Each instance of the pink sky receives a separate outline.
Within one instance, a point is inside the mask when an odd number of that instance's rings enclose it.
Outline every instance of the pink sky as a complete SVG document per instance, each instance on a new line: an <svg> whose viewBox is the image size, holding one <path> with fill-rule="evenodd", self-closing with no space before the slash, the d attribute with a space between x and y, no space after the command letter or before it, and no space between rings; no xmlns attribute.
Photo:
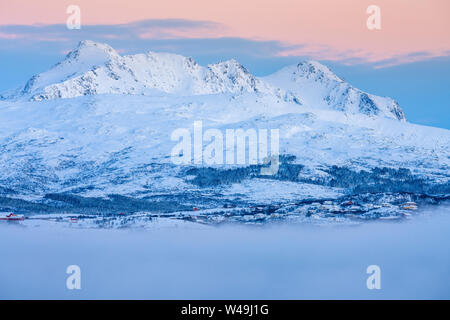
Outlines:
<svg viewBox="0 0 450 320"><path fill-rule="evenodd" d="M65 23L67 18L66 9L69 4L80 5L82 17L82 24L115 24L147 19L159 19L174 18L217 22L223 26L215 29L197 30L194 34L182 32L174 35L181 37L220 37L224 36L239 37L257 40L277 40L287 44L301 44L306 46L299 49L279 53L283 55L303 55L308 54L319 59L339 60L345 58L359 58L370 62L399 57L404 61L420 59L416 56L407 56L411 53L421 52L421 57L429 57L450 55L450 0L278 0L274 1L262 0L231 0L223 1L201 0L125 0L37 0L0 0L0 24L46 24ZM381 9L381 30L369 31L366 26L367 15L366 10L369 5L378 5ZM151 37L152 33L150 29L145 36ZM15 35L4 35L11 38Z"/></svg>

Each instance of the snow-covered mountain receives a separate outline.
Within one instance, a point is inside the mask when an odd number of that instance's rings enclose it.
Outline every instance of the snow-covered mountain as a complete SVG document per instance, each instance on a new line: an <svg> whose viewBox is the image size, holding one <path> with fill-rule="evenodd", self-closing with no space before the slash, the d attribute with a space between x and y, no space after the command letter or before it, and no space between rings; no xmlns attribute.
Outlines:
<svg viewBox="0 0 450 320"><path fill-rule="evenodd" d="M350 113L360 113L368 115L381 115L404 121L406 119L404 114L397 102L390 98L377 96L366 93L352 86L334 74L325 66L315 61L310 61L306 62L302 62L294 66L289 66L265 78L266 82L274 86L289 90L299 97L302 97L304 103L310 106L333 109Z"/></svg>
<svg viewBox="0 0 450 320"><path fill-rule="evenodd" d="M314 61L302 62L295 66L288 67L268 77L261 79L254 76L243 66L233 59L204 67L197 64L193 59L174 54L149 52L144 54L121 56L109 45L83 40L66 58L48 71L32 77L16 96L36 101L99 94L128 94L155 95L166 93L187 96L226 93L251 93L272 95L279 99L292 101L316 108L329 108L350 113L359 113L375 116L379 115L401 120L405 120L402 110L394 100L367 94L353 87L332 73L326 66Z"/></svg>
<svg viewBox="0 0 450 320"><path fill-rule="evenodd" d="M195 95L221 93L260 92L268 92L272 89L266 84L249 73L244 67L234 60L227 61L205 67L198 65L193 59L174 54L149 52L144 54L121 56L110 46L90 41L81 41L78 46L66 56L65 60L57 64L50 70L31 78L20 93L20 95L36 101L60 98L72 98L78 96L109 93L116 94L135 94L156 95L160 93L170 93L180 95Z"/></svg>
<svg viewBox="0 0 450 320"><path fill-rule="evenodd" d="M340 199L345 196L368 193L450 196L450 131L407 123L403 112L394 100L365 93L351 86L318 62L309 61L285 68L268 77L257 78L235 60L200 67L193 59L174 54L154 53L121 56L108 45L83 41L59 63L48 71L35 76L22 88L0 100L0 208L40 208L44 211L54 207L113 208L111 202L126 203L126 208L169 211L198 207L205 210L227 203L289 203L306 199ZM280 129L280 169L273 177L259 174L260 165L208 165L204 164L176 165L171 161L171 151L177 143L170 138L176 129L185 128L192 132L194 121L203 121L203 131L212 128L224 133L228 129Z"/></svg>

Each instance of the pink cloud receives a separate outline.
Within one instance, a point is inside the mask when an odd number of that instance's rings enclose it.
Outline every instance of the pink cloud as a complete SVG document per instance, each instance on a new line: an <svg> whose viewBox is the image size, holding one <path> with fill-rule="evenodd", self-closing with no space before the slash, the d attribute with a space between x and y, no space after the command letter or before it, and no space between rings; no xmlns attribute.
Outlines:
<svg viewBox="0 0 450 320"><path fill-rule="evenodd" d="M207 0L167 0L163 1L127 0L124 4L123 0L77 0L81 10L82 24L117 24L148 19L184 19L196 21L212 21L227 27L222 28L174 29L150 29L138 34L143 38L161 37L165 38L238 37L256 40L276 40L291 46L299 46L299 49L283 51L279 55L310 55L318 59L358 59L369 62L394 61L398 63L448 54L450 47L450 20L447 16L450 11L450 1L446 0L278 0L229 0L222 2ZM66 7L74 2L69 0L45 0L33 2L21 0L0 3L0 20L2 24L64 23L67 18ZM367 15L366 8L374 3L381 8L381 30L368 30L366 26ZM417 52L427 52L419 56L411 55Z"/></svg>
<svg viewBox="0 0 450 320"><path fill-rule="evenodd" d="M19 34L15 34L1 33L0 31L0 38L3 39L15 39L24 38L25 36L26 35Z"/></svg>

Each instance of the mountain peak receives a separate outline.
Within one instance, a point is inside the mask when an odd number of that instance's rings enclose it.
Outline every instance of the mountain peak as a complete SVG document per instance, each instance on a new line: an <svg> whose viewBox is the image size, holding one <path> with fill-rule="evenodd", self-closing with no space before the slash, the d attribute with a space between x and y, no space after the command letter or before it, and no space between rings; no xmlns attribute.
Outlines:
<svg viewBox="0 0 450 320"><path fill-rule="evenodd" d="M264 78L266 82L275 87L281 88L290 92L307 106L316 109L329 109L343 112L347 114L360 114L372 117L378 116L396 119L396 120L405 121L405 115L399 106L393 99L385 97L380 97L366 93L354 87L337 76L326 66L314 60L300 62L295 65L288 66L275 73Z"/></svg>
<svg viewBox="0 0 450 320"><path fill-rule="evenodd" d="M63 82L70 78L72 78L83 74L91 70L97 66L103 65L109 61L120 59L120 55L111 47L107 44L95 42L90 40L83 40L78 43L77 47L76 47L66 55L65 59L53 66L50 70L34 76L28 81L22 90L21 94L26 96L38 94L39 95L50 85Z"/></svg>
<svg viewBox="0 0 450 320"><path fill-rule="evenodd" d="M341 82L344 81L335 74L326 66L317 61L313 60L307 60L309 61L304 61L297 64L297 68L302 75L307 76L313 76L317 78L325 78L332 80Z"/></svg>
<svg viewBox="0 0 450 320"><path fill-rule="evenodd" d="M90 40L84 40L79 42L76 48L71 51L67 54L66 59L86 59L97 60L103 62L115 57L119 57L119 54L110 46L106 44L92 41Z"/></svg>
<svg viewBox="0 0 450 320"><path fill-rule="evenodd" d="M240 63L236 60L234 59L231 59L227 60L218 62L220 63L209 65L209 66L213 68L222 70L225 73L237 73L250 74L250 72Z"/></svg>
<svg viewBox="0 0 450 320"><path fill-rule="evenodd" d="M221 65L234 66L243 67L238 61L233 58L223 61L221 61L217 64Z"/></svg>
<svg viewBox="0 0 450 320"><path fill-rule="evenodd" d="M81 40L78 44L77 48L86 47L106 47L111 48L108 44L97 42L90 40Z"/></svg>

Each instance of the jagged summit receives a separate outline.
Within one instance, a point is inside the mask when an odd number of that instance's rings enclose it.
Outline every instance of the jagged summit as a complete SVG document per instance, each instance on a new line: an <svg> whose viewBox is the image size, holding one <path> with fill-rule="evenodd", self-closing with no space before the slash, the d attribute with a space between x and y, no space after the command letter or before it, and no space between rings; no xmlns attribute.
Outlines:
<svg viewBox="0 0 450 320"><path fill-rule="evenodd" d="M313 77L318 78L322 77L323 78L327 78L331 80L342 82L345 82L335 74L326 66L317 61L313 60L311 60L307 61L301 62L297 64L297 72L303 76L306 77Z"/></svg>
<svg viewBox="0 0 450 320"><path fill-rule="evenodd" d="M119 54L110 46L106 44L102 43L95 42L90 40L84 40L79 42L78 46L66 55L66 60L88 60L89 63L94 64L99 63L104 63L114 58L118 58Z"/></svg>
<svg viewBox="0 0 450 320"><path fill-rule="evenodd" d="M26 84L21 92L21 95L33 97L45 91L48 86L64 82L68 79L77 77L93 69L94 67L103 65L108 62L114 59L120 59L120 55L111 47L109 45L95 42L88 40L79 42L78 46L67 54L64 60L54 66L49 70L38 75L33 76Z"/></svg>
<svg viewBox="0 0 450 320"><path fill-rule="evenodd" d="M234 59L223 61L216 64L212 64L208 65L208 68L211 73L211 80L217 84L222 89L217 92L218 93L223 90L229 90L232 92L268 92L275 93L269 86L250 73L244 66Z"/></svg>
<svg viewBox="0 0 450 320"><path fill-rule="evenodd" d="M62 98L71 98L87 95L110 94L154 95L169 94L184 96L219 94L229 94L238 95L244 93L271 96L273 100L300 105L311 108L330 109L348 114L362 114L373 117L378 116L391 118L404 121L405 117L402 110L393 99L375 96L355 88L336 75L326 66L316 61L306 61L284 68L268 77L260 78L254 76L241 64L233 59L202 67L194 59L171 53L149 52L142 54L120 56L113 48L105 44L87 40L80 42L76 48L69 52L63 61L57 64L49 70L31 78L23 88L9 97L38 101Z"/></svg>

